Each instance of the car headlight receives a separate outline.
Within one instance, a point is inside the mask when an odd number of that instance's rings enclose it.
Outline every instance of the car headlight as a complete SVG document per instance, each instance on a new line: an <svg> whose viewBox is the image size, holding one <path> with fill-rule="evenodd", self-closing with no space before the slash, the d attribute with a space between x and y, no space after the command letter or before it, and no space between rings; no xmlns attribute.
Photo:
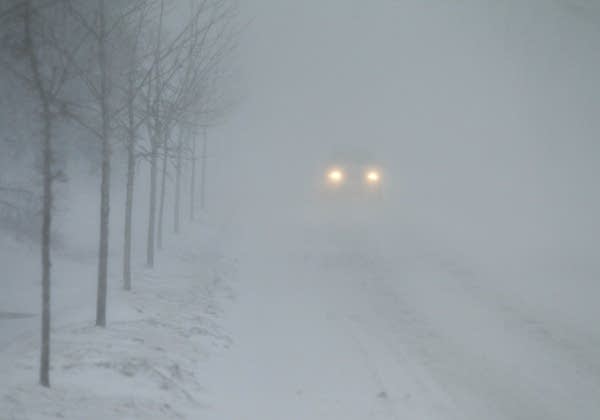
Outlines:
<svg viewBox="0 0 600 420"><path fill-rule="evenodd" d="M343 172L339 169L333 169L328 172L327 177L330 182L335 184L339 184L344 181L344 176Z"/></svg>
<svg viewBox="0 0 600 420"><path fill-rule="evenodd" d="M369 170L365 175L365 177L366 181L370 184L377 184L381 181L381 176L379 172L374 170Z"/></svg>

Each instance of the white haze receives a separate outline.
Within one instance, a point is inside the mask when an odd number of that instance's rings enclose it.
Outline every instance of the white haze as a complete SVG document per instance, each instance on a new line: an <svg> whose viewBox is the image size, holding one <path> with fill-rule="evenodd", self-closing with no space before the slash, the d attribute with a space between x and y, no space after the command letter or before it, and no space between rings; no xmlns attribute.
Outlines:
<svg viewBox="0 0 600 420"><path fill-rule="evenodd" d="M157 253L156 269L145 266L149 183L148 162L137 164L133 230L133 293L121 291L125 158L120 144L114 148L111 194L108 329L91 329L95 313L99 204L98 146L71 139L84 149L64 158L68 183L56 183L52 297L52 387L47 393L34 386L38 355L39 274L37 245L13 244L12 234L0 232L0 263L8 269L0 294L0 395L0 419L5 408L26 418L48 418L50 412L68 418L110 418L119 412L128 418L196 418L242 420L407 418L424 419L600 419L599 307L600 279L600 6L591 0L239 0L240 21L248 23L241 32L227 93L240 100L208 133L206 210L197 209L196 223L188 223L189 165L184 170L181 236L173 234L173 186L169 177L164 218L165 249ZM359 149L373 155L383 170L384 199L369 208L369 221L353 227L344 213L338 216L348 233L330 226L316 191L334 150ZM167 19L175 34L179 17L174 11ZM24 313L28 317L12 320L1 316Z"/></svg>
<svg viewBox="0 0 600 420"><path fill-rule="evenodd" d="M388 209L381 223L418 225L420 233L448 247L503 266L517 259L537 263L595 266L598 253L600 194L596 184L599 178L600 86L597 82L600 59L596 41L600 31L600 13L597 8L573 7L568 2L520 1L483 2L353 1L296 2L260 0L243 6L252 23L241 45L245 61L247 97L231 125L221 130L238 159L222 176L232 175L232 186L248 192L245 200L267 204L259 212L285 212L310 197L297 196L337 145L358 145L373 152L386 167Z"/></svg>

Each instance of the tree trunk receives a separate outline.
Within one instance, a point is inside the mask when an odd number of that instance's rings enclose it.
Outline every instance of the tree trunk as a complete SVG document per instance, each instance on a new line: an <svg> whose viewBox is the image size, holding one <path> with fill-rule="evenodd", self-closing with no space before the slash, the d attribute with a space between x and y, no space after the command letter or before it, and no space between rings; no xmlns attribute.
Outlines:
<svg viewBox="0 0 600 420"><path fill-rule="evenodd" d="M204 129L203 137L203 141L201 161L201 182L200 201L200 205L202 210L206 209L205 208L205 196L206 180L206 176L207 142L207 138L206 129Z"/></svg>
<svg viewBox="0 0 600 420"><path fill-rule="evenodd" d="M129 69L127 89L127 162L126 194L125 211L124 238L123 265L123 289L129 292L132 288L131 269L132 237L132 216L134 192L136 169L136 134L135 103L137 94L136 89L136 71L139 65L138 52L138 46L140 39L140 35L144 17L140 14L140 19L138 25L138 32L131 53L129 65Z"/></svg>
<svg viewBox="0 0 600 420"><path fill-rule="evenodd" d="M156 203L157 181L158 148L157 143L158 143L156 129L152 141L151 149L150 176L149 213L147 243L147 266L153 269L154 265L155 238L156 218Z"/></svg>
<svg viewBox="0 0 600 420"><path fill-rule="evenodd" d="M128 132L127 155L128 153L127 166L126 201L125 210L124 242L123 263L123 286L125 290L131 290L131 260L132 238L132 218L133 198L135 175L135 141L136 143L133 101L133 80L131 76L129 81L128 104Z"/></svg>
<svg viewBox="0 0 600 420"><path fill-rule="evenodd" d="M45 387L50 387L49 371L50 367L50 327L51 323L50 300L51 272L51 257L50 253L53 198L52 187L53 180L52 165L52 117L50 109L50 99L42 81L37 54L32 35L31 20L32 16L31 1L27 0L24 4L25 8L24 14L25 46L28 55L30 68L32 72L35 91L42 105L43 131L41 148L42 152L43 200L41 244L42 282L42 301L41 344L39 380L41 385Z"/></svg>
<svg viewBox="0 0 600 420"><path fill-rule="evenodd" d="M51 233L52 207L53 203L52 186L52 151L50 115L45 112L43 159L43 176L44 180L43 203L42 244L42 330L41 349L40 372L40 384L46 387L50 386L49 376L50 360L50 323L51 319L50 306L51 257L50 255Z"/></svg>
<svg viewBox="0 0 600 420"><path fill-rule="evenodd" d="M190 195L190 222L193 222L195 218L195 191L196 169L196 139L193 134L189 137L192 143L191 170Z"/></svg>
<svg viewBox="0 0 600 420"><path fill-rule="evenodd" d="M101 183L100 228L98 275L97 305L96 326L106 327L107 270L108 258L109 221L110 199L110 162L111 156L109 132L108 88L108 73L106 55L106 33L105 10L104 0L99 0L99 18L100 32L98 38L98 55L101 79L100 88L100 102L102 123L101 134L102 150Z"/></svg>
<svg viewBox="0 0 600 420"><path fill-rule="evenodd" d="M152 143L151 160L151 180L150 203L150 216L149 216L147 263L151 269L154 265L155 242L156 218L156 213L158 162L159 143L162 138L162 125L160 111L160 94L161 90L160 71L160 53L162 30L164 7L164 0L160 1L160 8L157 43L155 48L154 65L155 80L154 81L155 92L154 107L155 131Z"/></svg>
<svg viewBox="0 0 600 420"><path fill-rule="evenodd" d="M167 142L165 136L163 147L162 165L161 184L161 191L159 208L158 223L158 228L157 245L159 250L162 250L163 246L163 220L165 200L166 190L166 179L167 173L168 155Z"/></svg>
<svg viewBox="0 0 600 420"><path fill-rule="evenodd" d="M177 149L176 164L176 174L175 193L174 216L174 233L178 234L180 230L180 210L181 188L182 157L183 137L183 133L180 133L178 141Z"/></svg>

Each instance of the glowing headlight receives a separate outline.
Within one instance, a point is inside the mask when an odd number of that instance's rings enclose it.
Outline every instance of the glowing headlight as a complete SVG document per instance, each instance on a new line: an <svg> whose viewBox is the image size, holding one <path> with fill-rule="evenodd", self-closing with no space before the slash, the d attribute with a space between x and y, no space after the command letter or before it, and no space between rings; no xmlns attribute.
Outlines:
<svg viewBox="0 0 600 420"><path fill-rule="evenodd" d="M380 176L379 172L375 171L370 171L366 173L365 178L366 176L366 181L371 184L375 184L379 182L380 180Z"/></svg>
<svg viewBox="0 0 600 420"><path fill-rule="evenodd" d="M344 176L341 170L337 169L333 169L327 175L329 180L333 183L340 184L343 180Z"/></svg>

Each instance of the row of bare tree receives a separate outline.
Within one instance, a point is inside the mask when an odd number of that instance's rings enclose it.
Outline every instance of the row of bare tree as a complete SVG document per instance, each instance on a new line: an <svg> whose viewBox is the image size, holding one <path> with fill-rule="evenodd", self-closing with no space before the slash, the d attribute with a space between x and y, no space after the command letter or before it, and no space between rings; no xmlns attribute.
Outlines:
<svg viewBox="0 0 600 420"><path fill-rule="evenodd" d="M236 42L235 4L227 0L161 0L0 0L0 64L34 104L35 114L30 117L39 127L39 153L41 165L42 193L41 253L42 259L42 327L40 383L49 387L51 260L53 205L53 184L63 176L55 166L57 138L66 126L76 127L99 144L100 186L100 207L97 285L96 325L106 327L107 276L109 238L110 190L112 157L115 147L126 153L123 265L123 288L131 291L132 226L136 169L139 163L149 164L149 184L146 262L149 267L154 267L156 247L162 248L165 193L170 171L175 173L175 233L180 230L182 167L185 160L191 164L190 219L194 219L196 184L197 140L203 133L202 157L205 157L206 127L221 121L227 108L224 92L224 81L228 71L228 61Z"/></svg>

